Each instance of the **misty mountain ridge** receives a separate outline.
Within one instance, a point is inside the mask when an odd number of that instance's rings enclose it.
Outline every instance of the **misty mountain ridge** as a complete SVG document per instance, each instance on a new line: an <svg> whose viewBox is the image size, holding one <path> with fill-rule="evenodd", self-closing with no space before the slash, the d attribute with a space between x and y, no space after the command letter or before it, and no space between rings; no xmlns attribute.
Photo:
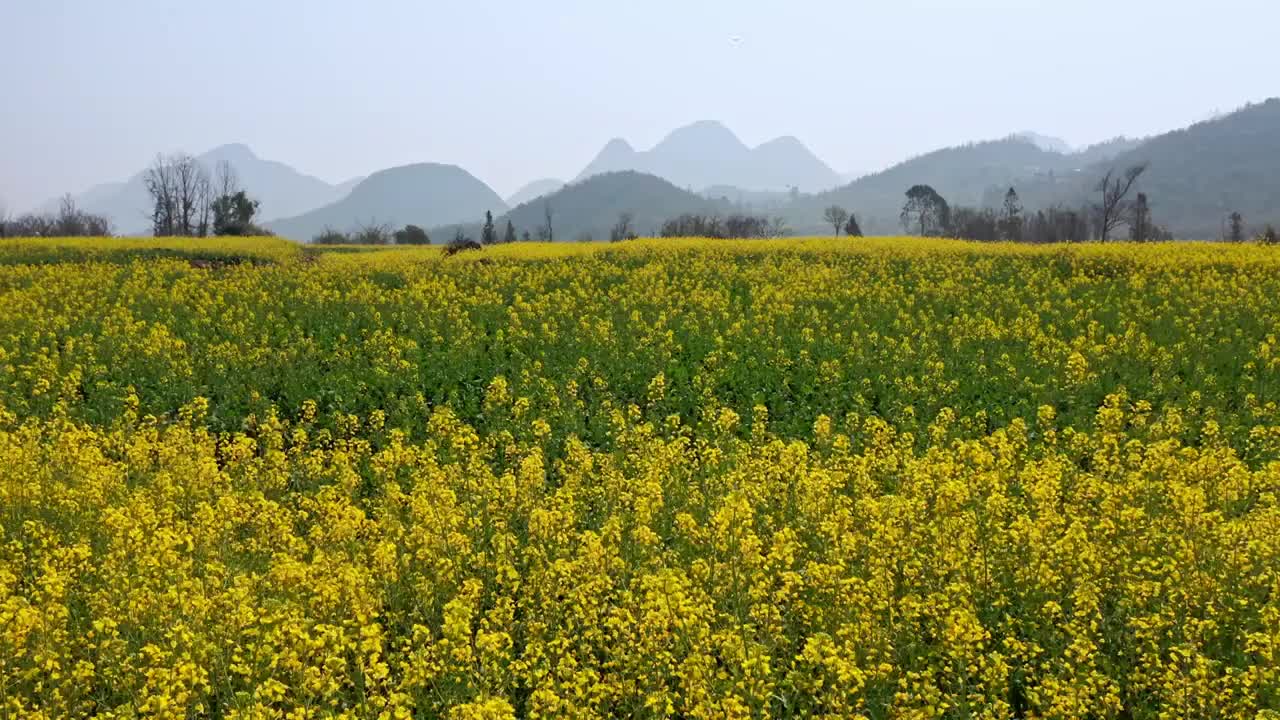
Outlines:
<svg viewBox="0 0 1280 720"><path fill-rule="evenodd" d="M343 185L333 185L312 176L304 174L283 163L261 159L244 143L231 143L211 149L196 158L213 177L219 165L225 161L234 169L240 183L260 203L259 218L266 220L298 214L333 201L345 194L350 188ZM141 170L125 181L101 184L72 197L81 210L107 217L117 231L130 233L149 226L152 201L145 187L145 170ZM38 209L43 212L56 212L61 200L49 200Z"/></svg>
<svg viewBox="0 0 1280 720"><path fill-rule="evenodd" d="M1232 210L1241 212L1252 230L1280 220L1280 99L1271 99L1187 128L1144 139L1118 138L1065 154L1044 149L1041 145L1017 134L1001 140L972 143L933 151L856 180L835 190L803 197L782 211L793 229L803 234L827 231L820 220L823 207L836 204L856 213L866 233L889 234L902 231L898 220L906 189L917 184L932 185L952 206L999 207L1008 188L1014 187L1028 213L1055 206L1079 211L1096 201L1095 185L1106 172L1144 163L1149 167L1136 189L1148 193L1155 220L1180 238L1218 238L1225 218Z"/></svg>
<svg viewBox="0 0 1280 720"><path fill-rule="evenodd" d="M507 206L515 207L538 198L555 192L564 187L566 183L556 179L547 178L533 181L527 184L505 199Z"/></svg>
<svg viewBox="0 0 1280 720"><path fill-rule="evenodd" d="M720 185L737 187L747 190L785 190L793 186L805 191L816 191L837 186L842 178L794 137L784 136L750 148L725 126L717 121L704 120L674 130L649 151L637 151L626 140L612 139L575 179L583 180L604 172L631 170L660 177L680 187L697 189Z"/></svg>
<svg viewBox="0 0 1280 720"><path fill-rule="evenodd" d="M1014 135L1004 139L972 143L938 150L912 158L879 172L866 175L844 186L814 195L803 196L783 212L795 231L808 233L830 231L822 225L822 209L831 205L840 205L857 214L864 233L891 233L895 230L905 191L915 184L929 184L952 204L974 205L981 202L988 187L1007 187L1021 179L1038 175L1069 172L1073 163L1069 156L1043 149L1029 140Z"/></svg>
<svg viewBox="0 0 1280 720"><path fill-rule="evenodd" d="M1045 135L1031 131L1025 131L1014 134L1015 138L1026 140L1047 151L1067 155L1073 152L1072 146L1066 141L1060 138Z"/></svg>
<svg viewBox="0 0 1280 720"><path fill-rule="evenodd" d="M1273 98L1187 127L1149 138L1133 146L1130 141L1112 141L1109 147L1124 150L1114 156L1091 164L1074 175L1030 178L1016 187L1026 208L1060 205L1070 208L1080 208L1096 200L1095 186L1110 168L1120 172L1133 165L1148 165L1135 189L1148 195L1155 222L1170 229L1178 238L1209 239L1220 238L1228 214L1240 211L1251 234L1259 231L1267 224L1280 225L1280 98Z"/></svg>
<svg viewBox="0 0 1280 720"><path fill-rule="evenodd" d="M1079 209L1093 203L1093 187L1105 171L1148 162L1150 167L1137 188L1148 193L1157 221L1181 237L1217 237L1226 214L1240 210L1251 228L1280 221L1280 101L1274 99L1161 135L1140 139L1120 137L1075 150L1052 136L1028 132L931 151L845 182L793 137L783 136L750 149L720 122L702 121L675 130L650 150L638 151L623 139L611 140L571 186L554 179L536 180L504 200L478 179L459 167L426 163L393 168L333 185L257 156L247 145L236 143L216 147L198 158L212 173L220 161L231 163L249 194L262 201L261 224L288 237L306 242L327 227L345 231L367 223L432 227L478 223L487 209L499 217L509 210L518 227L536 228L548 200L564 222L555 235L562 240L588 235L602 239L622 211L634 214L639 233L656 231L662 220L687 212L744 212L783 217L792 230L800 234L826 233L821 210L834 203L856 213L866 233L896 233L905 190L915 184L931 185L954 206L998 207L1009 187L1016 187L1028 212L1051 206ZM120 231L147 227L150 202L140 172L127 181L96 186L76 198L82 210L108 216ZM822 179L828 189L811 192L792 191L783 177L805 174ZM784 167L801 168L787 175Z"/></svg>
<svg viewBox="0 0 1280 720"><path fill-rule="evenodd" d="M342 199L296 216L265 223L267 229L281 236L301 242L308 242L327 228L345 232L363 224L387 225L395 229L411 224L426 228L474 220L489 210L498 215L507 209L505 202L488 186L463 169L454 165L419 163L387 169L372 174L360 182Z"/></svg>

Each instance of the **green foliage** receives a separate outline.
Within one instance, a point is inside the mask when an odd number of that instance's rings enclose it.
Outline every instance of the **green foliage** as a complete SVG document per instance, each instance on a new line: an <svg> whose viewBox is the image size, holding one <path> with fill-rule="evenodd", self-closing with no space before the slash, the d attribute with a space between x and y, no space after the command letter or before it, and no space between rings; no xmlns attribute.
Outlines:
<svg viewBox="0 0 1280 720"><path fill-rule="evenodd" d="M218 197L212 202L213 219L213 234L217 236L264 236L266 232L254 225L253 220L259 208L259 202L248 197L244 190L235 193Z"/></svg>
<svg viewBox="0 0 1280 720"><path fill-rule="evenodd" d="M863 235L862 231L857 219L856 214L850 213L844 228L845 234L850 237L862 237Z"/></svg>
<svg viewBox="0 0 1280 720"><path fill-rule="evenodd" d="M394 233L394 242L398 245L429 245L431 242L430 238L425 230L418 226L410 224L399 230Z"/></svg>
<svg viewBox="0 0 1280 720"><path fill-rule="evenodd" d="M923 237L931 237L945 235L951 227L950 207L946 200L931 186L918 184L911 187L906 191L906 201L900 214L900 221L905 231Z"/></svg>
<svg viewBox="0 0 1280 720"><path fill-rule="evenodd" d="M312 238L312 244L319 245L339 245L350 244L350 239L348 234L329 227L327 227Z"/></svg>
<svg viewBox="0 0 1280 720"><path fill-rule="evenodd" d="M496 244L498 238L496 229L493 220L492 212L486 210L485 215L485 222L481 231L481 243L485 245L491 245Z"/></svg>

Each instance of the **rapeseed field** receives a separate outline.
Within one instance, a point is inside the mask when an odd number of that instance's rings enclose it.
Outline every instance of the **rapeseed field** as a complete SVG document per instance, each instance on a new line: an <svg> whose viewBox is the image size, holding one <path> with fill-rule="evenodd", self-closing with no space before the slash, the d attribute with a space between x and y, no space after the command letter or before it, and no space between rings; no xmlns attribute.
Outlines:
<svg viewBox="0 0 1280 720"><path fill-rule="evenodd" d="M608 245L515 244L444 258L437 248L322 253L271 240L203 241L31 240L0 243L0 717L25 718L1280 718L1280 256L1268 248L1195 244L1034 247L902 240L640 241Z"/></svg>

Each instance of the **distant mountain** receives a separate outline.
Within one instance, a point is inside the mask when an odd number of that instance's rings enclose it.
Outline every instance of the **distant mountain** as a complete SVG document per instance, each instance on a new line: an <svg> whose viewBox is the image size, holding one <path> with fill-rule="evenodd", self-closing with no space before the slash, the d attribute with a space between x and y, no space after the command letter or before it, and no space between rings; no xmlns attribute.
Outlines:
<svg viewBox="0 0 1280 720"><path fill-rule="evenodd" d="M347 192L340 186L333 186L317 178L303 174L282 163L259 158L245 144L229 144L217 148L196 157L212 175L221 162L226 161L235 170L240 182L260 204L260 217L265 220L295 215L336 200ZM99 185L74 197L78 206L85 211L103 215L111 220L116 231L131 234L148 228L151 201L144 184L145 170L122 182ZM53 199L42 206L41 211L56 211L59 201Z"/></svg>
<svg viewBox="0 0 1280 720"><path fill-rule="evenodd" d="M1146 140L1121 137L1095 144L1072 153L1070 157L1075 163L1078 168L1085 168L1096 163L1108 161L1122 154L1130 151L1142 145Z"/></svg>
<svg viewBox="0 0 1280 720"><path fill-rule="evenodd" d="M506 202L509 207L515 207L538 198L555 192L565 186L564 181L553 179L539 179L526 185L507 198Z"/></svg>
<svg viewBox="0 0 1280 720"><path fill-rule="evenodd" d="M623 139L612 139L578 176L579 181L604 172L631 170L661 177L680 187L701 188L717 185L727 185L752 190L784 190L793 186L805 191L816 191L835 187L842 179L794 137L777 138L753 149L746 146L726 127L714 121L701 121L674 131L649 151L637 151Z"/></svg>
<svg viewBox="0 0 1280 720"><path fill-rule="evenodd" d="M628 170L639 170L641 165L647 164L642 153L638 153L626 140L615 138L608 142L600 152L576 178L575 181L581 181L599 174Z"/></svg>
<svg viewBox="0 0 1280 720"><path fill-rule="evenodd" d="M346 231L365 223L387 224L396 227L412 224L427 228L482 218L486 210L498 215L506 211L507 205L491 188L461 168L451 165L423 163L382 170L369 176L359 183L342 199L298 216L267 223L268 229L286 238L306 243L327 228Z"/></svg>
<svg viewBox="0 0 1280 720"><path fill-rule="evenodd" d="M1177 238L1212 239L1220 237L1225 217L1234 211L1241 213L1252 233L1269 223L1280 226L1280 97L1182 129L1156 136L1110 158L1094 163L1066 179L1038 178L1017 188L1027 208L1056 204L1079 208L1095 201L1095 186L1108 168L1120 171L1135 164L1149 164L1136 189L1148 195L1155 222L1170 229Z"/></svg>
<svg viewBox="0 0 1280 720"><path fill-rule="evenodd" d="M352 189L365 179L366 176L358 176L339 183L333 186L335 194L334 199L340 199L350 193Z"/></svg>
<svg viewBox="0 0 1280 720"><path fill-rule="evenodd" d="M1061 154L1071 154L1073 150L1070 144L1060 138L1048 136L1029 131L1024 131L1015 135L1015 137L1026 140L1036 145L1040 149Z"/></svg>
<svg viewBox="0 0 1280 720"><path fill-rule="evenodd" d="M621 171L600 174L566 186L558 191L513 208L504 216L494 219L500 233L504 231L507 220L511 220L520 236L526 231L536 238L538 228L544 225L546 208L551 208L554 237L556 241L608 240L610 231L623 212L632 215L632 228L638 234L644 236L656 235L664 221L685 213L725 214L731 210L727 203L711 200L678 188L662 178L632 171ZM451 239L458 225L435 229L431 234L432 238ZM478 239L479 223L466 223L460 228L474 239Z"/></svg>

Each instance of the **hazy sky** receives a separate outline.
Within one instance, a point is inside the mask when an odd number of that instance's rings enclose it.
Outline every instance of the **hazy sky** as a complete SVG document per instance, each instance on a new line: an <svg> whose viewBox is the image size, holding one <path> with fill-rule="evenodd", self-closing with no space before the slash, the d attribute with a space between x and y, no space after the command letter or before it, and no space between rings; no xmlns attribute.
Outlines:
<svg viewBox="0 0 1280 720"><path fill-rule="evenodd" d="M1030 129L1083 145L1119 134L1140 135L1171 129L1279 92L1280 4L1272 0L897 0L881 2L846 0L545 0L441 2L437 0L0 0L0 202L17 211L60 193L128 177L160 151L201 152L226 142L247 142L257 153L333 182L410 161L459 163L504 195L536 177L572 178L611 137L620 136L645 150L676 126L702 119L720 119L752 146L779 135L796 135L839 172L870 170L942 146Z"/></svg>

